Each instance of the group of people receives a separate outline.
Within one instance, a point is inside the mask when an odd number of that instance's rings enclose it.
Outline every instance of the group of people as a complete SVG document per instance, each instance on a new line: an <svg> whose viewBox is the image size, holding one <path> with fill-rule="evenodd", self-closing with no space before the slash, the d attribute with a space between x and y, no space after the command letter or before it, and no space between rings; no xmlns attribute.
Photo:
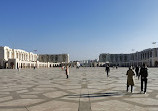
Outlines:
<svg viewBox="0 0 158 111"><path fill-rule="evenodd" d="M126 74L127 76L127 93L130 85L131 87L131 92L133 92L133 87L135 84L134 79L135 73L137 78L138 76L138 81L141 76L141 94L143 91L145 95L146 93L147 86L148 76L148 70L146 64L142 64L144 65L140 68L139 66L133 67L134 66L130 66ZM109 65L106 65L105 70L107 74L107 77L109 77L110 68Z"/></svg>
<svg viewBox="0 0 158 111"><path fill-rule="evenodd" d="M131 66L129 68L127 71L126 76L127 74L127 93L130 85L131 87L131 92L133 92L133 87L135 84L134 79L135 73L137 78L138 76L138 81L141 76L141 94L143 91L145 95L146 93L147 86L148 74L148 70L146 64L143 64L143 65L140 69L139 66L136 66L135 68ZM62 69L63 70L65 71L66 77L68 80L69 76L69 66L63 66ZM107 73L107 77L109 77L110 68L108 64L105 69L105 70ZM144 87L144 91L143 89Z"/></svg>
<svg viewBox="0 0 158 111"><path fill-rule="evenodd" d="M141 78L141 94L143 91L145 95L146 93L147 86L148 74L148 70L146 64L143 64L143 65L140 69L138 65L135 69L135 72L134 74L134 69L131 65L131 67L129 67L129 69L126 74L127 76L127 93L128 91L129 86L131 86L131 92L133 92L133 87L135 83L134 80L135 73L136 73L137 78L138 76L138 81L140 76ZM143 84L144 86L144 91L143 88Z"/></svg>

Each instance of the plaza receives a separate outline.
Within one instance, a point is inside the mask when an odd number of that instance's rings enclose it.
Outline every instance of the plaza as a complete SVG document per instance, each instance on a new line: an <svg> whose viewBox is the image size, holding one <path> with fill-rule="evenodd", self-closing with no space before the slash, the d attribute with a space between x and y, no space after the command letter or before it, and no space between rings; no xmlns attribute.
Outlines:
<svg viewBox="0 0 158 111"><path fill-rule="evenodd" d="M136 76L135 79L134 93L126 92L126 72L128 68L120 68L116 69L111 68L110 72L110 76L107 78L104 67L85 67L78 69L74 68L70 68L70 75L69 79L66 79L65 71L62 71L60 67L55 68L51 68L29 69L22 69L19 71L15 69L0 69L0 111L110 111L108 110L115 111L158 111L158 84L157 80L158 76L158 68L149 68L149 73L147 90L147 94L140 94L140 81Z"/></svg>

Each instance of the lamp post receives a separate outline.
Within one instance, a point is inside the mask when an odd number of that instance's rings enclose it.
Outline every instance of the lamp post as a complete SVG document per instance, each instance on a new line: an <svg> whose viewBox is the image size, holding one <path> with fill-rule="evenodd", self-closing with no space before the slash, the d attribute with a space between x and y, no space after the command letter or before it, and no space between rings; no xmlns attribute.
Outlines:
<svg viewBox="0 0 158 111"><path fill-rule="evenodd" d="M158 43L158 42L153 42L151 43L155 46L153 47L156 48L156 43Z"/></svg>
<svg viewBox="0 0 158 111"><path fill-rule="evenodd" d="M136 51L134 50L136 49L131 49L132 52Z"/></svg>
<svg viewBox="0 0 158 111"><path fill-rule="evenodd" d="M38 51L36 50L32 50L36 53Z"/></svg>
<svg viewBox="0 0 158 111"><path fill-rule="evenodd" d="M132 61L131 65L133 66L134 64L134 53L135 49L131 49L132 53L132 59L131 57Z"/></svg>

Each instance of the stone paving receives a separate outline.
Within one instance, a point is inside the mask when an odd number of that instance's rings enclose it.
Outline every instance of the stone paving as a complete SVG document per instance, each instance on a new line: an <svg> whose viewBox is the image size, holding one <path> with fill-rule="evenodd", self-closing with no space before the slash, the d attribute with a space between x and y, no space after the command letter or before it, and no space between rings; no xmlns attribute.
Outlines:
<svg viewBox="0 0 158 111"><path fill-rule="evenodd" d="M126 75L127 68L111 69L109 78L107 78L104 68L82 68L78 69L74 68L70 68L70 78L66 80L65 72L60 69L62 68L51 68L47 69L23 69L19 71L17 70L12 70L0 69L0 111L110 111L108 110L115 111L158 111L158 68L150 68L149 71L147 94L140 94L140 81L136 77L135 80L134 93L126 92Z"/></svg>

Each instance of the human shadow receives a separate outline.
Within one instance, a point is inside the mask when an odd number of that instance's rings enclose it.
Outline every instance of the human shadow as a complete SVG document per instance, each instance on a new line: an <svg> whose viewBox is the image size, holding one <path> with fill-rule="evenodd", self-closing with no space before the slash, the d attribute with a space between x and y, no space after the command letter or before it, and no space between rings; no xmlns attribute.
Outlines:
<svg viewBox="0 0 158 111"><path fill-rule="evenodd" d="M110 92L106 93L101 93L87 94L73 95L66 95L70 98L90 98L103 97L117 96L123 95L121 93L117 92Z"/></svg>

